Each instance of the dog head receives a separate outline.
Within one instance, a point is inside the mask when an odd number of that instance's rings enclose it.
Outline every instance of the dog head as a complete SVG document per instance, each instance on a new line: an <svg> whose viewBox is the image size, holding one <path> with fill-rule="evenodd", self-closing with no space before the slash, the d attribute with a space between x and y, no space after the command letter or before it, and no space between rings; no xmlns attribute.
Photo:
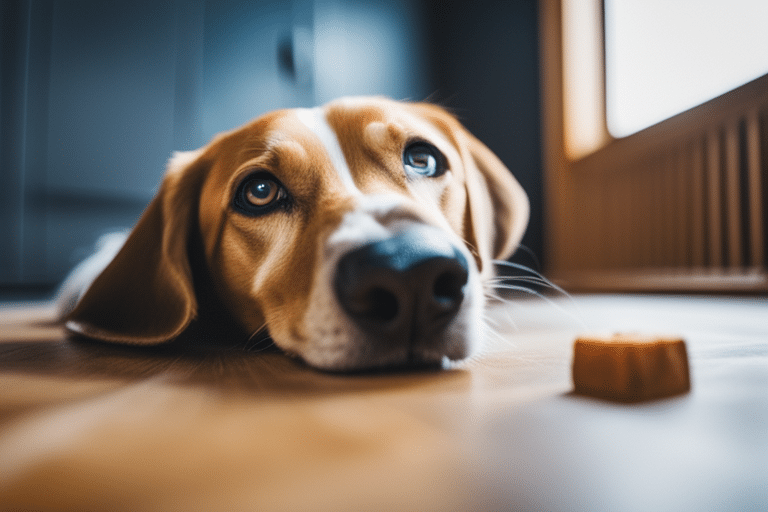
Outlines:
<svg viewBox="0 0 768 512"><path fill-rule="evenodd" d="M320 369L353 370L385 366L434 364L467 357L482 339L483 282L492 274L492 259L508 257L519 243L528 219L528 201L522 189L498 158L443 109L429 104L402 103L380 98L343 98L320 108L277 111L216 138L198 151L176 154L170 161L162 185L116 258L94 282L67 321L72 332L101 340L137 344L157 344L176 338L196 322L205 318L206 305L219 304L246 335L266 330L277 346Z"/></svg>

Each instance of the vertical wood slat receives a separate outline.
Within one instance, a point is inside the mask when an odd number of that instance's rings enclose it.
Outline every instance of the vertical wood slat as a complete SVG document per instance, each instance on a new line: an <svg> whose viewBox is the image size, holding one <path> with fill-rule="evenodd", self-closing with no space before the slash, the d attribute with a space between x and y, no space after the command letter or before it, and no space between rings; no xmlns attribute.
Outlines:
<svg viewBox="0 0 768 512"><path fill-rule="evenodd" d="M647 223L642 220L647 217L648 199L645 194L646 192L643 188L643 179L639 177L645 172L645 166L635 163L633 172L629 179L631 186L634 191L635 196L634 200L635 210L632 214L632 220L627 227L632 230L628 234L626 244L631 247L634 255L635 266L640 267L646 264L649 251L649 247L645 230Z"/></svg>
<svg viewBox="0 0 768 512"><path fill-rule="evenodd" d="M664 213L663 217L664 227L664 242L665 266L670 267L675 265L677 258L677 242L676 235L678 228L678 224L676 220L676 214L678 209L676 183L674 151L669 151L664 155L662 171L663 173L663 191Z"/></svg>
<svg viewBox="0 0 768 512"><path fill-rule="evenodd" d="M752 111L746 117L746 149L749 200L750 251L751 261L747 262L748 266L758 267L762 265L764 261L765 233L763 225L763 207L761 195L762 188L761 169L761 154L760 121L758 112Z"/></svg>
<svg viewBox="0 0 768 512"><path fill-rule="evenodd" d="M621 241L616 243L619 248L618 254L619 262L619 267L634 268L639 265L639 261L637 248L633 246L624 239L629 238L637 238L637 213L640 209L635 188L634 178L640 170L630 165L621 180L621 193L622 199L619 212L616 213L621 220L621 231L617 232L617 238Z"/></svg>
<svg viewBox="0 0 768 512"><path fill-rule="evenodd" d="M721 268L723 263L722 258L722 218L720 162L721 158L721 146L719 133L716 129L707 134L707 175L709 231L708 248L709 266L713 268Z"/></svg>
<svg viewBox="0 0 768 512"><path fill-rule="evenodd" d="M668 181L668 167L667 154L665 153L658 156L656 160L655 169L656 176L655 180L655 185L657 201L656 215L657 243L657 264L660 268L669 266L669 259L670 245L669 241L670 217L668 216L669 190L667 185Z"/></svg>
<svg viewBox="0 0 768 512"><path fill-rule="evenodd" d="M647 257L644 261L644 266L655 266L657 259L657 242L658 230L656 229L657 196L658 192L655 182L655 171L652 160L646 162L645 169L645 178L642 182L641 188L645 202L643 219L639 220L643 224L644 234L643 239L647 249L646 255Z"/></svg>
<svg viewBox="0 0 768 512"><path fill-rule="evenodd" d="M704 267L706 260L706 240L705 231L707 228L705 210L705 186L704 181L706 168L704 155L705 151L705 145L703 139L699 138L694 143L692 149L690 172L691 184L692 209L691 224L691 265L695 268L700 268Z"/></svg>
<svg viewBox="0 0 768 512"><path fill-rule="evenodd" d="M741 201L739 149L739 126L737 122L730 122L725 128L725 180L726 186L725 194L726 202L725 215L727 230L723 241L727 243L728 265L732 268L739 268L743 265L742 252L742 236Z"/></svg>
<svg viewBox="0 0 768 512"><path fill-rule="evenodd" d="M668 221L667 210L668 199L666 181L666 176L667 167L666 154L661 154L656 157L654 164L655 181L654 193L657 201L655 210L657 247L656 251L657 253L656 266L660 267L664 267L668 266L668 257L669 251L668 236L668 232L670 225Z"/></svg>
<svg viewBox="0 0 768 512"><path fill-rule="evenodd" d="M688 178L690 170L690 163L686 158L688 155L688 147L684 146L677 150L672 164L675 177L675 184L677 188L676 196L677 206L677 254L675 258L675 266L680 267L686 267L690 265L689 252L689 248L691 244L691 229L688 223L691 218L691 211L693 208L691 201L691 190L688 184Z"/></svg>
<svg viewBox="0 0 768 512"><path fill-rule="evenodd" d="M604 184L602 179L584 184L582 196L578 199L578 208L573 212L578 221L581 250L571 255L571 259L581 268L598 268L601 252L607 240L604 227L606 206L603 195Z"/></svg>
<svg viewBox="0 0 768 512"><path fill-rule="evenodd" d="M624 218L633 220L625 220L625 229L623 237L627 237L638 238L638 230L637 213L641 208L636 190L635 179L639 170L634 166L629 169L630 172L624 180L624 195L626 199L624 206L625 213ZM640 259L637 248L628 243L622 243L624 266L630 268L638 268Z"/></svg>
<svg viewBox="0 0 768 512"><path fill-rule="evenodd" d="M657 267L662 267L664 259L664 236L663 201L664 197L662 181L662 160L658 155L651 160L652 177L649 181L648 188L649 197L653 197L652 208L652 213L651 217L653 221L650 227L653 239L653 257L652 264Z"/></svg>
<svg viewBox="0 0 768 512"><path fill-rule="evenodd" d="M589 220L592 231L590 238L589 251L589 260L588 265L592 268L599 268L602 264L604 256L604 248L607 243L606 228L605 229L606 219L605 213L607 209L604 191L606 187L604 178L594 185L589 197L592 198L597 206L596 211L600 213Z"/></svg>
<svg viewBox="0 0 768 512"><path fill-rule="evenodd" d="M636 192L640 201L640 208L638 212L639 216L636 221L637 231L639 236L630 242L638 248L639 260L640 266L646 267L651 264L653 255L652 239L653 235L651 214L652 212L652 196L648 187L648 179L643 176L645 173L638 173L634 178Z"/></svg>
<svg viewBox="0 0 768 512"><path fill-rule="evenodd" d="M610 179L609 189L612 191L608 196L607 212L608 218L607 232L609 237L615 240L622 229L622 219L625 217L620 207L620 203L622 192L620 184L622 180L620 176L613 175ZM609 268L617 266L620 261L619 251L621 250L620 244L612 243L606 244L606 251L607 257L606 264Z"/></svg>
<svg viewBox="0 0 768 512"><path fill-rule="evenodd" d="M585 220L589 227L587 239L588 242L586 254L587 258L587 268L599 268L601 260L601 254L607 241L605 235L605 202L604 191L605 187L604 180L600 180L599 182L592 184L589 196L589 200L594 202L597 207L593 209L600 213L591 217L587 216ZM589 210L584 207L585 212Z"/></svg>
<svg viewBox="0 0 768 512"><path fill-rule="evenodd" d="M666 228L666 224L664 216L665 206L665 197L663 173L664 161L662 155L657 155L653 162L653 169L654 175L651 187L651 192L654 197L654 224L653 229L655 240L655 255L654 266L661 267L665 266L665 257L666 249L665 244Z"/></svg>

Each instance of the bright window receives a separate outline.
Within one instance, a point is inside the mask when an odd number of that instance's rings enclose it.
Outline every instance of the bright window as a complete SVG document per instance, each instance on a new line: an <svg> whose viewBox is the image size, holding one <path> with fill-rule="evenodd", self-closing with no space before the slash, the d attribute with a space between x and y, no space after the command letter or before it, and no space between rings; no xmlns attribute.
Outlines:
<svg viewBox="0 0 768 512"><path fill-rule="evenodd" d="M768 0L605 0L605 34L607 122L611 136L624 137L720 95L768 72Z"/></svg>

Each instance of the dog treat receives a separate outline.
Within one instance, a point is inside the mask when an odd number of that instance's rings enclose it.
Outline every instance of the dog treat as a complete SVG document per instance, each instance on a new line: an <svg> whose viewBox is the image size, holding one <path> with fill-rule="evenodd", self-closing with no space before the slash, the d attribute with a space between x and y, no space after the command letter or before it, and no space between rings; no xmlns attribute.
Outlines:
<svg viewBox="0 0 768 512"><path fill-rule="evenodd" d="M687 392L690 388L689 367L684 339L676 338L646 337L637 335L617 334L611 337L580 337L574 343L573 376L575 393L613 400L632 402L664 397Z"/></svg>

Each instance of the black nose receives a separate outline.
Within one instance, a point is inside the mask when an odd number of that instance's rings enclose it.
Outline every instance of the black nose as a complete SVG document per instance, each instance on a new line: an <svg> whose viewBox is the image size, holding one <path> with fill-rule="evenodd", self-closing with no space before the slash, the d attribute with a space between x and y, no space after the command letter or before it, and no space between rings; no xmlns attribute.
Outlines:
<svg viewBox="0 0 768 512"><path fill-rule="evenodd" d="M390 238L362 246L344 255L338 263L335 278L335 292L342 307L361 329L379 338L396 339L411 343L419 336L432 337L441 331L449 321L455 317L464 299L464 288L468 280L468 266L466 258L433 227L411 228Z"/></svg>

